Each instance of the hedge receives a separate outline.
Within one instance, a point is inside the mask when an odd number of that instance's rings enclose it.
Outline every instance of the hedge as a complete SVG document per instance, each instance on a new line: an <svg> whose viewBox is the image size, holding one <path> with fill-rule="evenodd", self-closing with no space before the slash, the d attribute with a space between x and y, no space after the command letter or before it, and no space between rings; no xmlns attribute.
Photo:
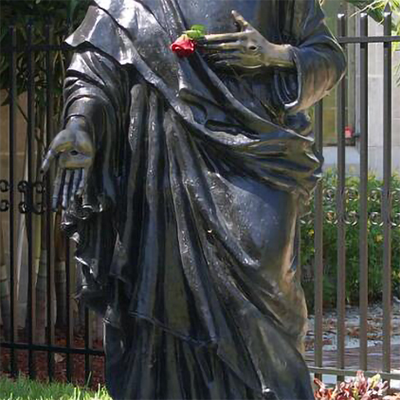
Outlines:
<svg viewBox="0 0 400 400"><path fill-rule="evenodd" d="M322 181L324 194L323 199L324 220L323 225L323 298L325 307L336 307L337 279L338 262L337 257L338 245L337 241L336 198L338 179L336 171L331 170L325 174ZM381 218L382 196L383 181L370 173L368 180L368 251L369 267L368 274L369 282L368 293L370 302L378 301L382 298L383 244L383 224ZM346 180L346 231L345 247L346 253L346 302L351 305L359 303L359 287L360 263L359 253L360 235L359 212L360 203L359 190L360 181L359 177L349 176ZM301 228L301 258L303 285L309 310L313 311L314 303L314 288L315 274L314 269L315 243L314 221L315 213L315 198L313 198L302 221ZM391 180L392 186L392 237L391 241L392 249L392 287L393 293L399 293L400 287L400 181L399 175L394 175Z"/></svg>

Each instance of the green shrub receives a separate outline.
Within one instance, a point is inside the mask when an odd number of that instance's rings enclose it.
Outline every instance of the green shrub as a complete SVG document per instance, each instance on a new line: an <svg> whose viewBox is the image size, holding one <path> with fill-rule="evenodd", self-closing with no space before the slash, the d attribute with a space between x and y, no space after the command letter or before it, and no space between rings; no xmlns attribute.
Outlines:
<svg viewBox="0 0 400 400"><path fill-rule="evenodd" d="M323 226L323 275L324 307L332 307L336 306L337 280L337 272L338 268L337 253L338 245L336 213L336 190L338 182L337 172L333 171L328 171L323 178L324 197L323 202L324 217ZM383 225L381 219L382 195L381 197L382 180L371 174L368 180L368 253L369 263L368 278L369 282L368 295L371 302L380 300L382 295L383 267ZM360 181L358 177L346 177L346 219L347 219L345 244L346 248L346 304L358 304L359 298L359 284L360 268L359 245L360 226L358 218L360 205L359 192ZM315 198L310 203L308 212L302 220L301 235L301 264L303 268L303 285L309 310L312 311L314 306L314 278L315 234L314 230ZM392 290L398 293L400 288L400 230L399 226L400 204L400 177L396 175L392 178L393 201L392 206L392 220L395 224L391 232L392 236Z"/></svg>

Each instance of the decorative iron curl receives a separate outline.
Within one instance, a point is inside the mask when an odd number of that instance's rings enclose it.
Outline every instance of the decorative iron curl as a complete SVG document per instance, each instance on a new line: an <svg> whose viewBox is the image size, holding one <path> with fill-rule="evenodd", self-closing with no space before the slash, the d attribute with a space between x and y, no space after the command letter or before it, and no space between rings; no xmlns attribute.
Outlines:
<svg viewBox="0 0 400 400"><path fill-rule="evenodd" d="M45 206L43 201L43 194L44 194L46 190L44 182L40 181L37 181L33 183L33 195L36 200L36 194L39 195L42 200L32 204L32 210L35 214L39 215L44 213L45 211Z"/></svg>
<svg viewBox="0 0 400 400"><path fill-rule="evenodd" d="M325 216L326 220L329 224L336 225L338 224L338 219L336 211L332 210L330 210L326 212Z"/></svg>
<svg viewBox="0 0 400 400"><path fill-rule="evenodd" d="M323 191L323 198L324 208L326 207L327 211L325 213L325 220L326 218L327 223L335 225L338 223L338 216L336 210L336 202L337 192L336 188L325 188Z"/></svg>
<svg viewBox="0 0 400 400"><path fill-rule="evenodd" d="M10 189L10 185L8 181L6 180L0 180L0 192L5 193L9 191Z"/></svg>
<svg viewBox="0 0 400 400"><path fill-rule="evenodd" d="M400 206L400 188L397 188L393 190L392 195L392 202L393 206ZM400 213L396 213L394 212L393 211L391 221L392 219L392 227L396 228L400 228Z"/></svg>
<svg viewBox="0 0 400 400"><path fill-rule="evenodd" d="M396 228L400 228L400 213L394 213L394 215L393 215L391 223L392 223L392 227Z"/></svg>
<svg viewBox="0 0 400 400"><path fill-rule="evenodd" d="M376 203L380 203L382 199L382 190L380 189L372 189L370 192L368 201L369 200Z"/></svg>
<svg viewBox="0 0 400 400"><path fill-rule="evenodd" d="M10 204L9 200L4 199L0 201L0 212L7 212L10 208Z"/></svg>
<svg viewBox="0 0 400 400"><path fill-rule="evenodd" d="M392 191L392 199L394 204L396 203L400 203L400 188L397 188Z"/></svg>
<svg viewBox="0 0 400 400"><path fill-rule="evenodd" d="M5 193L9 192L10 188L10 183L6 180L0 180L0 191L1 193ZM10 208L10 201L6 199L2 199L0 202L0 212L7 212Z"/></svg>
<svg viewBox="0 0 400 400"><path fill-rule="evenodd" d="M357 211L348 211L350 212L346 212L344 220L345 224L349 226L356 226L359 222L359 215Z"/></svg>
<svg viewBox="0 0 400 400"><path fill-rule="evenodd" d="M22 195L22 200L18 203L18 208L21 214L26 214L30 212L39 215L45 213L45 207L43 201L40 200L36 202L37 198L41 199L45 191L45 186L42 181L38 181L31 184L24 180L23 180L18 183L18 190Z"/></svg>
<svg viewBox="0 0 400 400"><path fill-rule="evenodd" d="M310 210L301 216L300 220L300 224L303 226L309 226L313 224L314 222L314 213Z"/></svg>
<svg viewBox="0 0 400 400"><path fill-rule="evenodd" d="M349 187L345 189L346 200L351 201L358 201L359 199L359 193L358 189L350 187Z"/></svg>
<svg viewBox="0 0 400 400"><path fill-rule="evenodd" d="M372 212L370 213L369 214L369 219L372 225L375 226L383 226L383 221L382 216L380 212Z"/></svg>
<svg viewBox="0 0 400 400"><path fill-rule="evenodd" d="M323 196L324 202L328 203L334 203L336 198L337 192L336 188L325 188L323 191Z"/></svg>
<svg viewBox="0 0 400 400"><path fill-rule="evenodd" d="M18 192L20 192L22 196L22 200L19 202L18 207L20 214L24 214L28 213L30 209L27 201L29 194L29 184L27 181L23 180L19 182L17 186Z"/></svg>
<svg viewBox="0 0 400 400"><path fill-rule="evenodd" d="M346 209L344 217L344 221L346 225L351 226L355 226L358 224L359 220L359 215L357 211L355 210L348 210L350 204L355 203L359 201L359 193L358 189L350 187L345 188L345 197Z"/></svg>

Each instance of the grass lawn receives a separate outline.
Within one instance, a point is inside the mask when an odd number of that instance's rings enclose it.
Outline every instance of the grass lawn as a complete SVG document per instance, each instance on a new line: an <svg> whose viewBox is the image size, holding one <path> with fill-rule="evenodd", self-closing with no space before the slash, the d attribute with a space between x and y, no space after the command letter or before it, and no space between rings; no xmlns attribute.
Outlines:
<svg viewBox="0 0 400 400"><path fill-rule="evenodd" d="M103 387L96 392L90 391L82 388L78 388L70 384L52 383L46 384L33 381L21 377L15 381L5 378L0 378L0 400L111 400L111 398Z"/></svg>

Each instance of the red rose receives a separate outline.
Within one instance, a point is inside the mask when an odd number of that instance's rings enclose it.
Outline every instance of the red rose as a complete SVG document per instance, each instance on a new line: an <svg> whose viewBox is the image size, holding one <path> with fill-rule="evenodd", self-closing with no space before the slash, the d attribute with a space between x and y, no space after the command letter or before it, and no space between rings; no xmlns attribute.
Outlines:
<svg viewBox="0 0 400 400"><path fill-rule="evenodd" d="M190 38L186 35L181 35L175 42L171 44L170 49L180 57L188 57L194 53L196 46L196 42L192 39Z"/></svg>

